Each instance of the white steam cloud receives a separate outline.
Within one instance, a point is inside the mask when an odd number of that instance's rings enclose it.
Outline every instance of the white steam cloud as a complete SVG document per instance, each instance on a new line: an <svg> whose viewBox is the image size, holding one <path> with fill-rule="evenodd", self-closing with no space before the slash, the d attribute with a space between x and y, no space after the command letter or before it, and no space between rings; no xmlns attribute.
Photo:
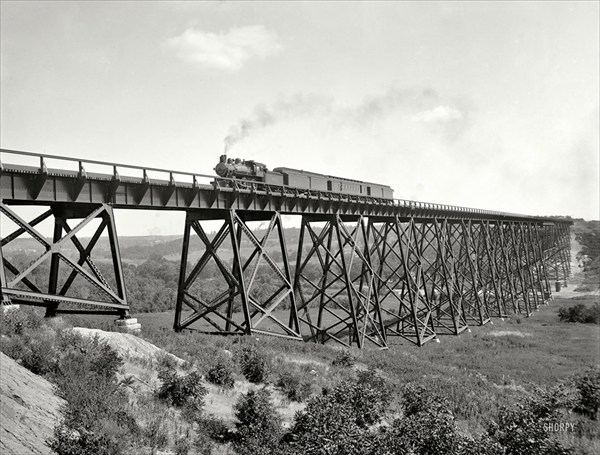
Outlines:
<svg viewBox="0 0 600 455"><path fill-rule="evenodd" d="M182 60L202 67L213 68L231 71L237 71L249 60L254 57L264 58L277 53L283 48L276 33L268 30L262 24L229 29L226 33L214 33L192 28L186 29L183 33L168 40L168 44Z"/></svg>

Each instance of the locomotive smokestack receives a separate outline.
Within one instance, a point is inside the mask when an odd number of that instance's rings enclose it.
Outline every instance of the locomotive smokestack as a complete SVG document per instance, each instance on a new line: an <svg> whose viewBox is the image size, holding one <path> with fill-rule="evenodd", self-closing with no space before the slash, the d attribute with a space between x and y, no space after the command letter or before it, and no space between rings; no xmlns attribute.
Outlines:
<svg viewBox="0 0 600 455"><path fill-rule="evenodd" d="M222 154L220 157L220 163L226 163L227 159L227 155L226 154Z"/></svg>

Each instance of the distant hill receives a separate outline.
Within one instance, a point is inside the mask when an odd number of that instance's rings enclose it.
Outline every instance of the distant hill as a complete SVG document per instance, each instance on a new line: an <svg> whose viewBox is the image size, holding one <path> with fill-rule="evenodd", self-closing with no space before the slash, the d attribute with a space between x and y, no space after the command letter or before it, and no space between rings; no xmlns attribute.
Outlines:
<svg viewBox="0 0 600 455"><path fill-rule="evenodd" d="M139 263L147 260L151 257L161 257L173 261L179 261L181 257L183 236L174 235L161 236L152 235L148 236L119 236L119 246L123 262ZM8 258L18 253L35 254L42 254L44 249L39 242L31 238L19 238L8 244L2 251ZM101 237L91 254L96 261L110 260L111 256L108 237ZM204 248L198 236L192 235L190 241L190 259L196 258ZM285 235L288 248L295 248L298 240L300 230L296 228L285 229ZM278 241L276 233L272 233L266 248L276 247ZM255 234L259 240L264 236L266 230L256 230ZM64 247L75 254L77 250L73 244L68 244ZM227 245L224 245L222 251L224 257L229 257ZM89 238L79 238L83 244L87 245ZM211 239L216 233L211 233L207 236Z"/></svg>

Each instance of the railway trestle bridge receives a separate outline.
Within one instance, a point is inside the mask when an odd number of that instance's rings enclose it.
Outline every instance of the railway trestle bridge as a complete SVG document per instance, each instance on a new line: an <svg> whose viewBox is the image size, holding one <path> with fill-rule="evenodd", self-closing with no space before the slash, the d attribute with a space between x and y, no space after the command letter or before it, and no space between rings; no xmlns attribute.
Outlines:
<svg viewBox="0 0 600 455"><path fill-rule="evenodd" d="M0 153L1 222L0 275L1 300L4 305L14 303L45 307L47 316L69 313L111 314L126 320L130 311L114 213L118 209L185 211L181 262L174 319L174 330L194 329L219 334L266 334L314 342L336 341L344 345L362 347L369 344L387 348L390 337L400 337L419 346L444 334L458 335L470 327L515 314L529 315L551 299L553 282L566 282L570 274L570 219L538 217L430 203L313 191L256 183L251 185L212 176L2 149ZM26 261L15 259L11 244L20 237L35 245ZM111 253L99 260L94 254L103 238ZM284 222L291 215L300 220L300 228L284 229ZM52 237L43 235L40 227L51 222ZM33 205L41 214L25 218ZM83 293L76 283L84 281L89 290ZM85 168L101 168L101 172L90 172ZM49 169L48 163L61 163Z"/></svg>

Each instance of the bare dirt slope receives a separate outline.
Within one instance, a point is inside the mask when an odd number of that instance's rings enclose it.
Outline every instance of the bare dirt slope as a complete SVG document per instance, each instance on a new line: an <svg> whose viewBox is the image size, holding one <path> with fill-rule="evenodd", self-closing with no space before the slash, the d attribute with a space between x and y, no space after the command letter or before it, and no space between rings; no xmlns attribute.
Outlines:
<svg viewBox="0 0 600 455"><path fill-rule="evenodd" d="M45 443L46 439L52 436L54 424L61 418L60 407L64 402L54 394L52 385L43 378L32 373L4 354L0 352L0 455L19 455L48 454L52 453Z"/></svg>

